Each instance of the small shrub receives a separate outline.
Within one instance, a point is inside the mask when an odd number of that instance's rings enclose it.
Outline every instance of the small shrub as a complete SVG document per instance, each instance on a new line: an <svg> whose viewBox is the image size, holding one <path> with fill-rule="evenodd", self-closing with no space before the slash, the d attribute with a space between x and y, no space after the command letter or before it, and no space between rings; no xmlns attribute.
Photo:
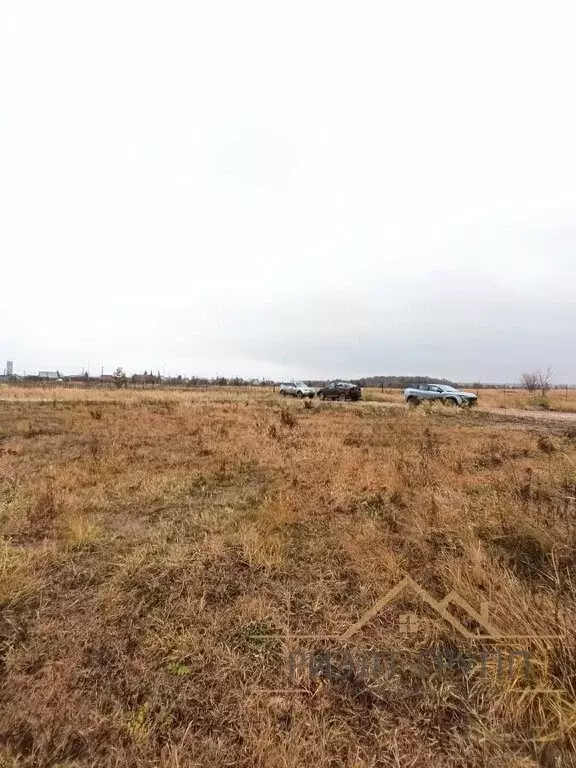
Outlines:
<svg viewBox="0 0 576 768"><path fill-rule="evenodd" d="M546 396L539 397L536 403L538 409L545 410L550 410L551 406L549 400Z"/></svg>
<svg viewBox="0 0 576 768"><path fill-rule="evenodd" d="M61 527L61 533L68 548L74 550L78 550L87 549L93 546L102 536L102 531L97 523L78 514L73 514L64 521Z"/></svg>
<svg viewBox="0 0 576 768"><path fill-rule="evenodd" d="M290 428L294 428L297 423L297 419L289 409L283 408L280 415L280 421L282 425Z"/></svg>
<svg viewBox="0 0 576 768"><path fill-rule="evenodd" d="M188 665L183 664L179 662L171 662L166 665L166 669L168 673L172 675L177 677L186 676L190 674L192 670Z"/></svg>
<svg viewBox="0 0 576 768"><path fill-rule="evenodd" d="M484 468L495 468L503 465L506 451L504 444L493 440L483 446L483 452L477 461L477 466Z"/></svg>
<svg viewBox="0 0 576 768"><path fill-rule="evenodd" d="M556 451L556 448L548 436L542 434L537 441L538 447L540 450L547 454L550 454Z"/></svg>

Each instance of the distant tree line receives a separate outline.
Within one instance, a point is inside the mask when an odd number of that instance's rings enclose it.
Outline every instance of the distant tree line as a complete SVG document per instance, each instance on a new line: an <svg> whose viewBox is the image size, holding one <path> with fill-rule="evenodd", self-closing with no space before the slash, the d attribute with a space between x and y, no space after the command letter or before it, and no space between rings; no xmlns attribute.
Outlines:
<svg viewBox="0 0 576 768"><path fill-rule="evenodd" d="M454 382L445 378L437 378L426 376L405 376L374 376L351 380L352 382L364 388L395 388L404 389L415 384L442 384L454 386Z"/></svg>
<svg viewBox="0 0 576 768"><path fill-rule="evenodd" d="M129 387L140 388L168 386L182 388L237 387L272 387L278 385L278 381L262 378L253 378L216 376L212 377L186 376L161 376L160 371L146 370L142 373L126 374L122 367L118 367L113 373L91 376L86 370L82 374L66 376L57 371L58 381L70 385L98 386L113 385L121 388ZM539 393L542 398L552 389L568 387L552 383L552 370L548 368L544 370L535 370L523 373L515 383L475 382L458 382L445 378L440 378L423 375L385 375L356 378L342 378L364 388L385 388L404 389L411 386L420 386L428 384L442 384L474 390L493 388L514 388L519 386L532 393ZM12 376L13 381L33 383L50 382L48 378L37 375ZM327 380L306 380L307 384L314 387L325 386ZM9 377L1 377L6 381Z"/></svg>

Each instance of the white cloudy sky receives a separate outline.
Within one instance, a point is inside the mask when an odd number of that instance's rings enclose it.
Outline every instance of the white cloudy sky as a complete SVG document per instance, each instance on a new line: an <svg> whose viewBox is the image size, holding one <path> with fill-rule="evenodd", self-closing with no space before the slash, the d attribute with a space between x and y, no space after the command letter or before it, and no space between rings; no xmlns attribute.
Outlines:
<svg viewBox="0 0 576 768"><path fill-rule="evenodd" d="M145 368L185 374L320 377L418 373L461 379L515 381L526 368L553 366L558 381L576 382L576 109L574 96L576 8L572 2L338 2L333 0L169 2L4 1L0 7L0 360L14 359L16 371Z"/></svg>

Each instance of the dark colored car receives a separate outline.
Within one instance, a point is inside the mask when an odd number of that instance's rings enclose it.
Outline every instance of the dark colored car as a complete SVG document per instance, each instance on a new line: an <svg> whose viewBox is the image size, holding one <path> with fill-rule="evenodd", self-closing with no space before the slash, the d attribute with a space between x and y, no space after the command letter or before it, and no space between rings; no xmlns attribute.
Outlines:
<svg viewBox="0 0 576 768"><path fill-rule="evenodd" d="M317 393L318 397L322 400L351 400L356 401L360 400L362 395L360 387L351 383L337 380L329 382L327 385L319 389Z"/></svg>

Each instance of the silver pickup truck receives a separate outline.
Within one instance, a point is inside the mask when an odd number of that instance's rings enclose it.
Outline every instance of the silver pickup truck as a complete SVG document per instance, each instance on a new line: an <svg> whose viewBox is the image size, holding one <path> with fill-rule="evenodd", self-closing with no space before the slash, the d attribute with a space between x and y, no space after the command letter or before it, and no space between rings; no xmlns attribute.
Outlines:
<svg viewBox="0 0 576 768"><path fill-rule="evenodd" d="M419 388L408 388L404 390L404 397L408 404L412 406L416 406L425 401L439 401L446 405L463 407L475 405L477 401L477 395L473 393L461 391L447 385L433 384L429 384Z"/></svg>

